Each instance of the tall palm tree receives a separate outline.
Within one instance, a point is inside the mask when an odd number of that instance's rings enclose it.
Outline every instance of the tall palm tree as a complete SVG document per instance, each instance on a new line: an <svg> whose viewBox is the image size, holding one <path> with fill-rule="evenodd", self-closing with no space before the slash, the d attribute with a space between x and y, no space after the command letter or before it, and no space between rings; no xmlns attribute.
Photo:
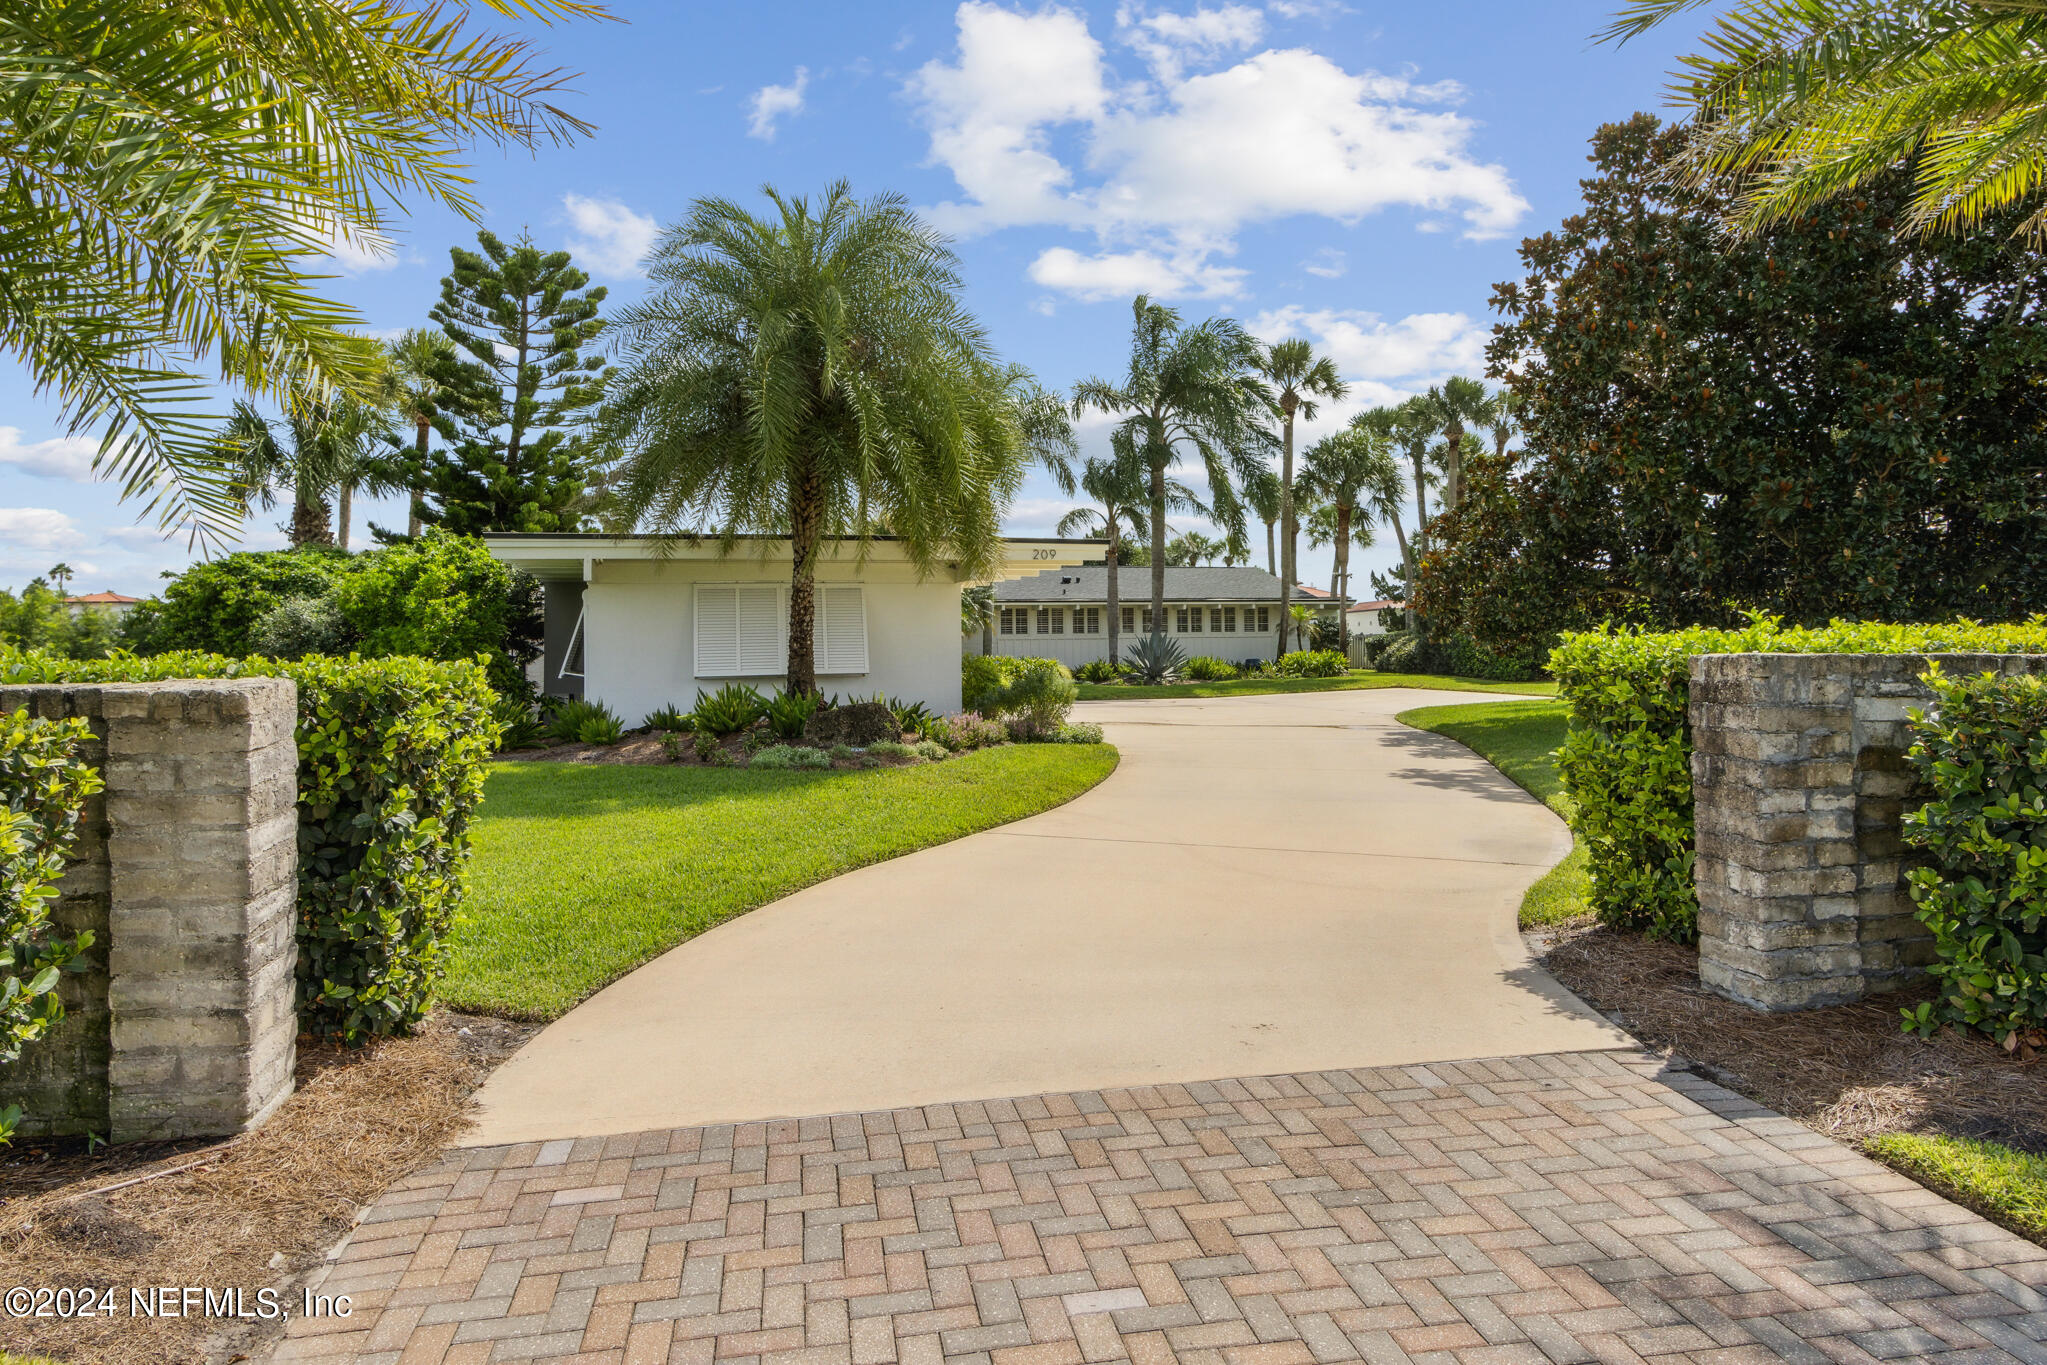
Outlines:
<svg viewBox="0 0 2047 1365"><path fill-rule="evenodd" d="M1446 510L1455 508L1461 503L1463 490L1463 447L1467 426L1486 426L1492 418L1492 401L1481 381L1452 376L1426 394L1447 447L1444 463L1445 482L1443 503Z"/></svg>
<svg viewBox="0 0 2047 1365"><path fill-rule="evenodd" d="M1413 595L1420 558L1427 552L1428 489L1436 484L1437 477L1430 460L1430 447L1439 430L1435 406L1426 395L1417 395L1390 409L1388 417L1389 433L1397 449L1405 456L1411 471L1415 510L1415 528L1412 538L1403 538L1403 550L1409 595ZM1418 634L1426 636L1425 625L1419 613L1410 608L1410 620Z"/></svg>
<svg viewBox="0 0 2047 1365"><path fill-rule="evenodd" d="M1257 342L1232 318L1212 318L1195 325L1183 325L1177 312L1140 295L1133 302L1133 333L1128 369L1121 385L1093 377L1076 386L1073 403L1075 417L1090 409L1121 417L1115 434L1144 465L1149 478L1153 634L1163 633L1166 517L1171 469L1184 452L1202 465L1209 486L1209 517L1231 534L1243 534L1243 513L1234 485L1262 467L1271 439L1259 420L1271 405L1270 394L1256 374L1261 355Z"/></svg>
<svg viewBox="0 0 2047 1365"><path fill-rule="evenodd" d="M1295 417L1312 420L1318 411L1317 398L1339 399L1348 391L1330 358L1316 356L1310 342L1299 338L1279 341L1262 353L1259 369L1272 390L1274 407L1281 421L1280 522L1281 559L1277 655L1285 653L1291 593L1297 570L1298 519L1294 507Z"/></svg>
<svg viewBox="0 0 2047 1365"><path fill-rule="evenodd" d="M416 539L422 532L425 507L423 491L434 421L449 398L441 381L449 366L459 360L454 342L441 329L409 328L387 346L386 371L391 377L390 398L399 416L413 428L414 442L409 481L407 535Z"/></svg>
<svg viewBox="0 0 2047 1365"><path fill-rule="evenodd" d="M1520 424L1525 404L1517 392L1510 388L1497 391L1489 401L1485 424L1492 439L1495 455L1504 459L1509 444L1520 431Z"/></svg>
<svg viewBox="0 0 2047 1365"><path fill-rule="evenodd" d="M1274 529L1280 514L1280 484L1278 475L1268 467L1261 467L1251 476L1244 478L1242 492L1243 499L1253 513L1265 525L1268 567L1268 572L1277 577L1278 572L1275 554Z"/></svg>
<svg viewBox="0 0 2047 1365"><path fill-rule="evenodd" d="M1198 567L1222 556L1228 547L1225 541L1212 538L1198 531L1186 531L1173 538L1168 546L1168 557L1175 566Z"/></svg>
<svg viewBox="0 0 2047 1365"><path fill-rule="evenodd" d="M1134 451L1127 433L1119 430L1113 437L1111 458L1091 457L1083 465L1077 481L1079 489L1093 499L1093 504L1068 511L1057 524L1058 535L1107 539L1106 567L1107 656L1112 662L1120 658L1120 568L1125 533L1142 540L1150 536L1149 490L1146 467ZM1167 479L1168 509L1198 509L1200 503L1179 480Z"/></svg>
<svg viewBox="0 0 2047 1365"><path fill-rule="evenodd" d="M391 434L383 411L345 391L326 401L296 403L279 422L267 421L250 403L239 403L215 439L216 458L232 472L232 486L245 510L253 505L271 508L279 491L290 493L292 510L286 529L291 548L335 544L330 498L352 479L362 482L364 466L378 443L388 443Z"/></svg>
<svg viewBox="0 0 2047 1365"><path fill-rule="evenodd" d="M2047 203L2040 190L2047 173L2047 45L2041 42L2042 0L1920 0L1882 5L1865 0L1739 0L1719 18L1704 41L1707 54L1686 58L1670 89L1692 111L1693 137L1675 170L1693 184L1732 177L1743 187L1730 208L1729 228L1751 236L1910 161L1917 183L1910 210L1896 226L1901 234L1968 230L2009 207L2030 211L2020 230L2037 243L2047 236ZM1700 0L1631 0L1602 37L1623 42L1698 4Z"/></svg>
<svg viewBox="0 0 2047 1365"><path fill-rule="evenodd" d="M1354 421L1338 433L1319 441L1306 452L1302 483L1332 506L1337 587L1332 588L1332 596L1341 599L1349 589L1349 551L1354 538L1353 522L1360 505L1370 506L1376 497L1397 496L1402 477L1393 456L1391 435L1375 422ZM1342 646L1348 650L1348 616L1340 613Z"/></svg>
<svg viewBox="0 0 2047 1365"><path fill-rule="evenodd" d="M51 581L60 597L67 594L68 585L74 574L74 570L66 562L59 562L50 569L45 576Z"/></svg>
<svg viewBox="0 0 2047 1365"><path fill-rule="evenodd" d="M187 367L205 365L245 396L291 405L358 381L363 357L345 338L355 311L324 298L315 283L332 251L383 247L392 210L413 194L477 218L464 151L478 140L529 147L572 139L590 126L549 102L574 76L535 62L531 42L477 31L473 7L283 0L252 4L12 0L0 25L0 108L5 108L6 174L0 181L0 346L56 398L65 428L101 435L95 470L144 500L163 524L185 523L209 541L231 535L242 514L242 494L215 461L210 421L194 412L208 385ZM602 7L577 0L484 0L490 9L542 18L604 17Z"/></svg>
<svg viewBox="0 0 2047 1365"><path fill-rule="evenodd" d="M869 539L885 524L922 574L950 569L966 580L991 577L1000 554L1000 518L1034 458L1063 470L1072 439L1062 406L1035 386L1025 372L998 364L979 325L962 307L954 252L894 194L860 200L840 181L815 202L766 190L773 211L759 216L724 198L703 198L659 239L647 261L652 290L612 323L623 360L599 432L623 452L614 524L670 536L706 531L729 553L745 531L789 536L792 554L786 683L791 692L815 693L815 579L818 556L830 537Z"/></svg>

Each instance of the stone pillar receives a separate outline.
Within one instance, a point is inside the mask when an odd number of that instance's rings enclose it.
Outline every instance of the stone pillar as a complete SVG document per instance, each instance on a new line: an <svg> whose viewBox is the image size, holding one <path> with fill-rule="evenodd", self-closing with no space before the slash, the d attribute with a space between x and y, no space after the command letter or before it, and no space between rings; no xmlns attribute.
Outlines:
<svg viewBox="0 0 2047 1365"><path fill-rule="evenodd" d="M22 1059L69 1075L45 1075L25 1098L30 1132L103 1132L115 1141L233 1134L265 1118L291 1091L295 1054L296 806L295 687L288 679L248 678L91 686L0 687L0 709L28 705L37 715L86 715L94 727L105 786L92 832L60 884L61 905L104 900L104 928L91 952L96 968L75 992L78 1024L65 1023L73 1044L39 1057L49 1038L30 1045ZM68 1113L42 1107L62 1093L72 1097Z"/></svg>
<svg viewBox="0 0 2047 1365"><path fill-rule="evenodd" d="M1932 941L1915 919L1904 881L1903 813L1912 805L1914 778L1903 758L1910 743L1908 712L1933 700L1918 677L1934 659L1951 675L2047 670L2047 657L2008 655L1739 654L1698 656L1691 663L1690 695L1701 981L1715 991L1759 1008L1784 1011L1839 1003L1905 985L1932 959Z"/></svg>

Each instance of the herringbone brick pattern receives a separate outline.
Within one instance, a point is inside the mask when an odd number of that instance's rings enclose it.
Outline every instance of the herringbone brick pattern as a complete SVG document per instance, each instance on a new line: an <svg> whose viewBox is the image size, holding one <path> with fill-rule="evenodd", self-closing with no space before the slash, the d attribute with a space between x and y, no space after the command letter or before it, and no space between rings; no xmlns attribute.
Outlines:
<svg viewBox="0 0 2047 1365"><path fill-rule="evenodd" d="M2047 1361L2047 1254L1795 1123L1636 1054L1593 1053L1248 1079L703 1128L456 1152L389 1193L357 1230L320 1289L353 1296L353 1317L295 1322L278 1361L350 1359L364 1365L521 1360L918 1365L945 1360L1011 1365L1192 1361L1255 1365L1350 1361Z"/></svg>

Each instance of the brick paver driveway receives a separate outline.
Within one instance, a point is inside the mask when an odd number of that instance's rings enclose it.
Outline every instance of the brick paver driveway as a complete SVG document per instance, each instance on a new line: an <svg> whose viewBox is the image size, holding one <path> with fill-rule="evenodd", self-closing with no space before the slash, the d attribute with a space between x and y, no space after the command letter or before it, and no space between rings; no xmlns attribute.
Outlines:
<svg viewBox="0 0 2047 1365"><path fill-rule="evenodd" d="M295 1323L278 1360L659 1362L1061 1365L1084 1361L1806 1361L2047 1359L2047 1256L1837 1144L1687 1074L1663 1076L1637 1053L1581 1053L1101 1091L460 1150L387 1195L349 1241L321 1290L354 1296L352 1317Z"/></svg>

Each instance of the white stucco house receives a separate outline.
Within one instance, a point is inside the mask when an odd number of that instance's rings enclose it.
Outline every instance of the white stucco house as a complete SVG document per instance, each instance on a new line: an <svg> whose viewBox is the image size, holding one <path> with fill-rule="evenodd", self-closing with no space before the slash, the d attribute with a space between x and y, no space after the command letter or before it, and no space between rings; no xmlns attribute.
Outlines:
<svg viewBox="0 0 2047 1365"><path fill-rule="evenodd" d="M1279 579L1253 566L1168 567L1165 571L1165 619L1162 628L1190 656L1212 656L1232 662L1272 658L1277 630ZM1096 564L1005 580L996 585L997 622L991 640L995 654L1055 658L1071 667L1107 657L1107 567ZM1151 568L1123 566L1118 571L1120 645L1124 648L1151 631ZM1327 592L1301 585L1295 589L1295 601L1320 608L1335 605ZM970 636L964 647L977 653L980 638Z"/></svg>
<svg viewBox="0 0 2047 1365"><path fill-rule="evenodd" d="M601 534L496 533L481 537L497 560L537 577L545 590L545 645L540 663L542 688L548 695L579 696L606 704L630 727L661 706L691 707L698 693L736 682L768 690L783 684L786 665L791 548L786 537L748 537L727 554L716 543ZM833 543L823 553L817 570L815 650L820 689L845 696L884 692L897 699L922 702L935 713L960 710L960 593L967 580L946 571L922 578L896 540L870 539L864 558L856 542ZM1005 541L1000 577L1021 576L1102 555L1103 541L1017 538Z"/></svg>

